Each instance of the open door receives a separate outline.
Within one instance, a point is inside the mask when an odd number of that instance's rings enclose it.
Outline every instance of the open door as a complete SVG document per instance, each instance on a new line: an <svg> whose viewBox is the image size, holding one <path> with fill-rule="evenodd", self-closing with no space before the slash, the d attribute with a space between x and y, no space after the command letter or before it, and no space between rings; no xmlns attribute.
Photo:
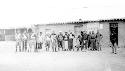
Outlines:
<svg viewBox="0 0 125 71"><path fill-rule="evenodd" d="M114 22L116 23L109 23L110 31L110 40L115 39L116 39L117 46L118 44L118 23ZM111 35L115 35L115 37L113 36Z"/></svg>

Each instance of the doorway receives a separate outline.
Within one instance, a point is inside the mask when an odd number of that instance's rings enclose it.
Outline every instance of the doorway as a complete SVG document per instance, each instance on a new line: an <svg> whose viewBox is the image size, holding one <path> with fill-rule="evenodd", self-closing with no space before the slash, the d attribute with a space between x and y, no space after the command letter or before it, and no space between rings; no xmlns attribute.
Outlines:
<svg viewBox="0 0 125 71"><path fill-rule="evenodd" d="M118 44L118 23L114 22L116 23L109 23L110 31L110 42L112 39L116 39L117 46ZM112 37L112 35L113 35L113 36Z"/></svg>

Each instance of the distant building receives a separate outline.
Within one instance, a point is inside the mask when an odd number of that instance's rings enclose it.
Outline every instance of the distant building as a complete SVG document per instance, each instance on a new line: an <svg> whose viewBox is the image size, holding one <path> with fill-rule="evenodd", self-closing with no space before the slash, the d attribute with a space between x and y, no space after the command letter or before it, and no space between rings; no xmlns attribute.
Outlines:
<svg viewBox="0 0 125 71"><path fill-rule="evenodd" d="M24 30L27 30L27 28L21 28L13 29L15 28L11 29L0 29L0 41L15 41L15 35L17 30L20 30L22 34L24 31Z"/></svg>
<svg viewBox="0 0 125 71"><path fill-rule="evenodd" d="M15 29L5 29L5 40L8 41L14 41L15 39Z"/></svg>
<svg viewBox="0 0 125 71"><path fill-rule="evenodd" d="M0 41L5 41L5 33L4 35L5 30L4 29L0 29Z"/></svg>

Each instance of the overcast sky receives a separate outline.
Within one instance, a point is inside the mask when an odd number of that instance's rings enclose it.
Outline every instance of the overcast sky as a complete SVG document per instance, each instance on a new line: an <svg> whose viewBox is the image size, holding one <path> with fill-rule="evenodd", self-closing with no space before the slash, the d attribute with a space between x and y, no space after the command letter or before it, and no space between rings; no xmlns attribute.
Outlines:
<svg viewBox="0 0 125 71"><path fill-rule="evenodd" d="M119 18L124 18L125 16L125 4L124 0L0 0L0 28L8 28L28 26L34 24L45 24L57 22L62 22L77 21L81 18L83 21L86 20L93 20L102 19Z"/></svg>

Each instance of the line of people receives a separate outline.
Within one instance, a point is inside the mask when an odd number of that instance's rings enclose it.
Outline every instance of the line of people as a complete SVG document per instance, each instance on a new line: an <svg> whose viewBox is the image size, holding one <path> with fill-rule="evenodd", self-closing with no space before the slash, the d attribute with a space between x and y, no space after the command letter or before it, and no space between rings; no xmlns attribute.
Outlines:
<svg viewBox="0 0 125 71"><path fill-rule="evenodd" d="M65 32L65 34L62 33L64 32L59 32L59 34L57 34L54 32L50 33L52 34L49 33L44 35L43 32L35 33L33 32L29 33L26 31L22 33L18 32L16 34L16 52L32 52L47 51L57 52L60 51L76 51L74 50L78 51L91 50L96 50L100 51L101 49L100 40L101 42L102 36L99 32L99 30L97 33L93 33L95 32L93 31L88 34L87 33L86 31L81 31L81 34L77 36L76 36L71 32L67 33L69 32Z"/></svg>
<svg viewBox="0 0 125 71"><path fill-rule="evenodd" d="M100 42L103 37L102 34L98 33L100 32L98 30L97 33L94 33L94 31L90 32L88 33L90 34L85 33L87 32L85 31L82 32L81 30L81 35L78 36L80 44L80 46L78 46L78 50L84 51L82 50L87 49L94 51L96 50L101 51L101 46Z"/></svg>

